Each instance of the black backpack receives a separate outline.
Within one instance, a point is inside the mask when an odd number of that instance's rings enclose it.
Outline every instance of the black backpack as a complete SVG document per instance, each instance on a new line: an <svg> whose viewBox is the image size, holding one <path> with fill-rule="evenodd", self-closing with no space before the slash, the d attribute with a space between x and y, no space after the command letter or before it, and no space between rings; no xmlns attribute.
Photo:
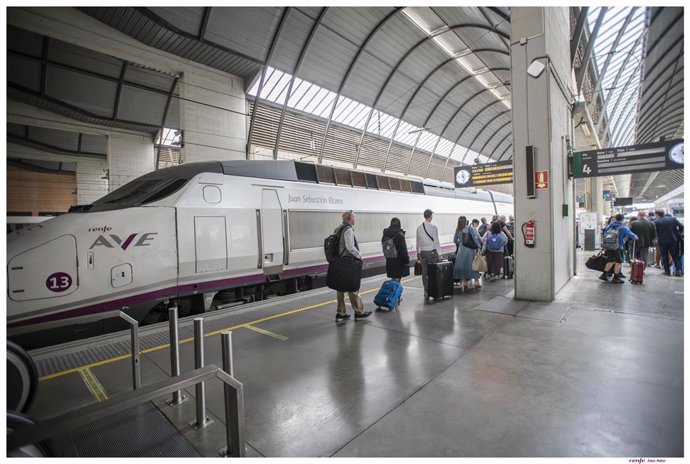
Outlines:
<svg viewBox="0 0 690 464"><path fill-rule="evenodd" d="M327 262L332 262L334 258L339 257L340 253L338 252L340 240L342 234L346 227L342 226L336 231L327 237L324 241L324 251Z"/></svg>

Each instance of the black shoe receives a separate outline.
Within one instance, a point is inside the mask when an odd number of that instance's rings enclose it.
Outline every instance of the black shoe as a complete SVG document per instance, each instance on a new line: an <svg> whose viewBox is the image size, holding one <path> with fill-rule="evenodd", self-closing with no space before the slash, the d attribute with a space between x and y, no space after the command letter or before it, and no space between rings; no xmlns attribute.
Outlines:
<svg viewBox="0 0 690 464"><path fill-rule="evenodd" d="M606 282L609 282L608 275L605 271L602 275L600 275L599 279Z"/></svg>
<svg viewBox="0 0 690 464"><path fill-rule="evenodd" d="M671 273L669 272L664 272L663 275L667 276L671 276Z"/></svg>
<svg viewBox="0 0 690 464"><path fill-rule="evenodd" d="M683 277L683 274L679 272L677 272L673 275L676 277Z"/></svg>
<svg viewBox="0 0 690 464"><path fill-rule="evenodd" d="M368 317L373 313L370 311L365 311L361 313L355 313L355 320L363 319Z"/></svg>
<svg viewBox="0 0 690 464"><path fill-rule="evenodd" d="M618 284L623 284L624 282L625 281L621 279L616 276L614 276L614 277L611 282L611 283Z"/></svg>
<svg viewBox="0 0 690 464"><path fill-rule="evenodd" d="M335 319L336 321L337 322L344 321L350 318L351 317L350 314L346 314L342 315L341 314L337 314Z"/></svg>
<svg viewBox="0 0 690 464"><path fill-rule="evenodd" d="M619 278L621 279L625 279L626 277L622 272L620 273L614 275L614 276Z"/></svg>

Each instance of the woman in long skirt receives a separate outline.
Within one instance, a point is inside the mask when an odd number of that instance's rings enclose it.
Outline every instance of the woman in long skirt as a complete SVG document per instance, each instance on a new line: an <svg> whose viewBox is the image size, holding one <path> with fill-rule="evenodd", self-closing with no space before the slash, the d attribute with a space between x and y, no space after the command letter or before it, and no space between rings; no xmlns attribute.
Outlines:
<svg viewBox="0 0 690 464"><path fill-rule="evenodd" d="M459 245L454 268L454 279L463 281L463 288L467 289L469 280L474 280L474 288L478 289L482 287L479 282L479 273L472 271L472 264L473 260L481 246L477 232L473 227L469 226L465 216L459 216L458 223L455 234L454 242Z"/></svg>

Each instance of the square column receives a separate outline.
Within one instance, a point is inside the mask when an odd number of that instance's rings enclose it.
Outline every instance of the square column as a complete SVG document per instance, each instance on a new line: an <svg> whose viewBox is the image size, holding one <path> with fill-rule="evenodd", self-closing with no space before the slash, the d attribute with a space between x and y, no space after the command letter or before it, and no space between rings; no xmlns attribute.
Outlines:
<svg viewBox="0 0 690 464"><path fill-rule="evenodd" d="M518 8L511 8L511 69L514 169L514 183L516 231L515 254L515 298L542 301L553 301L557 292L568 282L574 271L575 250L574 183L567 175L567 157L572 135L572 92L569 86L571 70L568 32L569 24L568 8ZM534 247L525 246L521 226L530 220L537 222ZM530 192L539 172L545 173L548 182L535 189L532 197ZM528 151L534 152L533 173L528 170Z"/></svg>

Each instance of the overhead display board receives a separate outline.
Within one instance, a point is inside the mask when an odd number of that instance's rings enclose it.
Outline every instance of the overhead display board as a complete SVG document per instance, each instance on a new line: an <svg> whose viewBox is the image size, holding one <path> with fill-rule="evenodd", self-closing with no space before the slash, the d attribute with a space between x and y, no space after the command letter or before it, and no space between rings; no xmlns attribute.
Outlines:
<svg viewBox="0 0 690 464"><path fill-rule="evenodd" d="M489 185L511 183L513 182L513 164L512 160L498 162L463 166L456 166L454 170L454 182L456 188L478 186L480 187Z"/></svg>
<svg viewBox="0 0 690 464"><path fill-rule="evenodd" d="M684 168L684 141L680 139L653 143L621 147L615 147L598 150L575 152L573 156L573 177L580 178L669 170Z"/></svg>

